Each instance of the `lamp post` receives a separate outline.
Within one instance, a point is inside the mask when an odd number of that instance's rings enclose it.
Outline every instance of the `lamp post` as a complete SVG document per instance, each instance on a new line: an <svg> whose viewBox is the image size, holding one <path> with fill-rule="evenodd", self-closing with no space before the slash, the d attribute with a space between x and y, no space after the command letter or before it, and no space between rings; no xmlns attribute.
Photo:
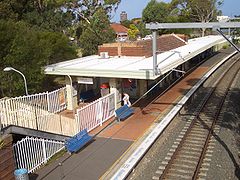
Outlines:
<svg viewBox="0 0 240 180"><path fill-rule="evenodd" d="M23 77L24 81L26 95L28 95L28 92L26 79L23 73L11 67L6 67L6 69L5 67L3 71L8 72L6 71L11 71L12 70L18 73Z"/></svg>

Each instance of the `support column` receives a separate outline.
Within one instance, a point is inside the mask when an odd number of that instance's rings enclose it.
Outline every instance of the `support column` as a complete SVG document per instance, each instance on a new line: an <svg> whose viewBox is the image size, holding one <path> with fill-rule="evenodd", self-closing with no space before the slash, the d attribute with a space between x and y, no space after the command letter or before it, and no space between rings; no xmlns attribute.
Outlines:
<svg viewBox="0 0 240 180"><path fill-rule="evenodd" d="M138 81L138 96L140 97L145 93L147 92L147 80L141 80L143 79L139 80Z"/></svg>
<svg viewBox="0 0 240 180"><path fill-rule="evenodd" d="M77 96L73 96L73 92L72 81L71 77L67 76L65 78L66 85L67 97L67 109L70 110L74 110L75 107L77 107Z"/></svg>
<svg viewBox="0 0 240 180"><path fill-rule="evenodd" d="M121 108L121 104L122 96L121 98L122 94L121 89L121 84L120 79L117 79L113 78L109 80L110 92L111 93L115 92L113 93L115 93L115 109L119 108L120 106Z"/></svg>
<svg viewBox="0 0 240 180"><path fill-rule="evenodd" d="M157 51L158 47L157 46L157 32L155 29L152 33L153 38L152 39L152 44L153 58L153 76L157 75L158 74L157 65Z"/></svg>
<svg viewBox="0 0 240 180"><path fill-rule="evenodd" d="M184 64L184 71L185 71L189 70L190 66L189 68L189 61L186 61Z"/></svg>

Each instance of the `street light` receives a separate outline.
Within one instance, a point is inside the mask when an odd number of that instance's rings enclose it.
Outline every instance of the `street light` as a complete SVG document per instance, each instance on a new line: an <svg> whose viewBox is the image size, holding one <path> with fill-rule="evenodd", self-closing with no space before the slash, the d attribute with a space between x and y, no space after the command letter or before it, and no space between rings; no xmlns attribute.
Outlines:
<svg viewBox="0 0 240 180"><path fill-rule="evenodd" d="M6 67L6 69L5 67L3 71L8 72L6 71L11 71L12 70L20 74L21 74L22 78L23 76L24 82L26 95L28 95L28 92L26 79L23 73L11 67Z"/></svg>

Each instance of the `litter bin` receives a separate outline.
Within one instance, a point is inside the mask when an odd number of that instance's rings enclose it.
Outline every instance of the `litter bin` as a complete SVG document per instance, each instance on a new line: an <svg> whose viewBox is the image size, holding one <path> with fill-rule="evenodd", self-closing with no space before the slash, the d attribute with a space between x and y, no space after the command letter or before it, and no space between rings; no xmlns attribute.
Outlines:
<svg viewBox="0 0 240 180"><path fill-rule="evenodd" d="M15 179L18 180L29 180L28 173L27 169L23 169L25 168L21 169L17 169L14 171Z"/></svg>

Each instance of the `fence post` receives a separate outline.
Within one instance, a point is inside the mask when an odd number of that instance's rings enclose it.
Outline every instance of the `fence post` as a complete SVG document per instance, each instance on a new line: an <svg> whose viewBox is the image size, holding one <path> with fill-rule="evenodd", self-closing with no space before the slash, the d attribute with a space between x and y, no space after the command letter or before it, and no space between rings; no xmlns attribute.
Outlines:
<svg viewBox="0 0 240 180"><path fill-rule="evenodd" d="M50 103L49 96L49 92L47 90L46 94L47 92L47 104L48 108L47 106L48 112L50 112Z"/></svg>
<svg viewBox="0 0 240 180"><path fill-rule="evenodd" d="M75 130L75 134L79 132L80 130L79 131L80 128L79 127L80 125L78 117L78 110L75 115L75 124L76 122Z"/></svg>
<svg viewBox="0 0 240 180"><path fill-rule="evenodd" d="M102 126L103 118L103 98L100 102L100 126ZM105 100L105 99L104 98L104 100Z"/></svg>
<svg viewBox="0 0 240 180"><path fill-rule="evenodd" d="M40 139L42 140L42 144L43 152L44 163L48 162L47 161L46 148L44 139Z"/></svg>

